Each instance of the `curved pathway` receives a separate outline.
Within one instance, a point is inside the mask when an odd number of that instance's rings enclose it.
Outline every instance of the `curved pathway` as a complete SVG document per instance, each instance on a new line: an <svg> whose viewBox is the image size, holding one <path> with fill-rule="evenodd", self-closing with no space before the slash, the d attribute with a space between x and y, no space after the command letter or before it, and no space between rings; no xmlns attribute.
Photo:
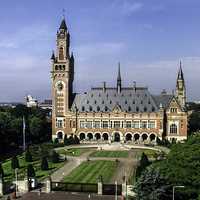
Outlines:
<svg viewBox="0 0 200 200"><path fill-rule="evenodd" d="M112 184L115 180L119 183L123 182L122 181L124 176L128 177L132 176L134 172L133 171L136 166L137 166L139 158L138 157L139 153L133 149L146 149L158 151L164 151L165 153L169 153L169 149L168 149L164 147L154 146L156 147L150 147L138 145L124 144L117 143L113 143L111 144L95 144L73 145L65 147L56 148L56 150L64 149L77 148L92 148L97 147L98 149L107 150L125 150L129 151L129 156L126 158L122 158L94 157L90 157L90 154L96 149L92 149L84 153L78 157L71 156L67 156L67 163L62 167L53 173L51 176L52 181L57 182L59 182L63 180L65 176L69 175L73 169L74 169L79 166L82 162L89 160L87 159L94 160L109 160L116 161L116 158L119 162L118 163L117 171L114 176L111 180Z"/></svg>

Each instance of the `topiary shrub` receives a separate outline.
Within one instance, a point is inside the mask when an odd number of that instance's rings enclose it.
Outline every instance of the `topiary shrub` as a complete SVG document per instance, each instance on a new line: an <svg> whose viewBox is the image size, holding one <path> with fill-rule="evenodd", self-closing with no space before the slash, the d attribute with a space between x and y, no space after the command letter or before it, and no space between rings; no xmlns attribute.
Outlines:
<svg viewBox="0 0 200 200"><path fill-rule="evenodd" d="M49 169L48 162L46 157L43 157L41 161L41 170L48 170Z"/></svg>
<svg viewBox="0 0 200 200"><path fill-rule="evenodd" d="M35 171L32 164L29 164L27 167L27 176L28 178L33 177L35 177Z"/></svg>
<svg viewBox="0 0 200 200"><path fill-rule="evenodd" d="M2 163L0 163L0 177L4 177L4 171L2 165Z"/></svg>
<svg viewBox="0 0 200 200"><path fill-rule="evenodd" d="M11 161L11 168L14 169L21 167L19 166L19 162L17 156L14 156Z"/></svg>
<svg viewBox="0 0 200 200"><path fill-rule="evenodd" d="M29 150L28 148L27 151L25 153L25 161L28 162L33 162L32 155L30 151Z"/></svg>
<svg viewBox="0 0 200 200"><path fill-rule="evenodd" d="M59 161L59 154L55 151L53 150L50 155L51 161L54 163L58 163Z"/></svg>

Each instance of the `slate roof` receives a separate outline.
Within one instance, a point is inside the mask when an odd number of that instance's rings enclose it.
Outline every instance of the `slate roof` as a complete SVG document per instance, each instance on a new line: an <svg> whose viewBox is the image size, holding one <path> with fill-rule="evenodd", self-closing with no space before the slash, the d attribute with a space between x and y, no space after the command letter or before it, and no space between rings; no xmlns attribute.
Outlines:
<svg viewBox="0 0 200 200"><path fill-rule="evenodd" d="M159 110L160 104L165 108L169 103L173 95L162 94L160 95L151 95L147 87L138 87L136 88L132 87L127 88L123 88L119 94L116 88L102 88L92 88L89 92L81 94L76 94L72 107L72 111L75 111L77 109L78 112L112 112L115 107L118 107L121 111L126 112L132 113L141 112L155 112Z"/></svg>

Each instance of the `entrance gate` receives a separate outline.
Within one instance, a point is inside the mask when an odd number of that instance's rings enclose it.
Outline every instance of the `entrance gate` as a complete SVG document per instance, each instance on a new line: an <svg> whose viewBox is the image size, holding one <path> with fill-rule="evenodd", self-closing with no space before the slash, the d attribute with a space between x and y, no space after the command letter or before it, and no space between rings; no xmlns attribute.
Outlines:
<svg viewBox="0 0 200 200"><path fill-rule="evenodd" d="M114 135L114 141L116 142L120 142L120 134L117 132L115 132Z"/></svg>
<svg viewBox="0 0 200 200"><path fill-rule="evenodd" d="M103 195L115 195L115 194L117 190L117 195L121 195L122 193L122 185L117 185L117 186L114 184L103 184Z"/></svg>

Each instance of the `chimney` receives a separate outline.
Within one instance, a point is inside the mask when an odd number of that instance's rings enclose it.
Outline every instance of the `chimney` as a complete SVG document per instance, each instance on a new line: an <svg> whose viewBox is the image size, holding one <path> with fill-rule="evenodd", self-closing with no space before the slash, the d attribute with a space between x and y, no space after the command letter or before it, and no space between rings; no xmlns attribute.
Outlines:
<svg viewBox="0 0 200 200"><path fill-rule="evenodd" d="M136 81L133 81L133 90L136 91Z"/></svg>
<svg viewBox="0 0 200 200"><path fill-rule="evenodd" d="M106 92L106 82L103 82L103 92Z"/></svg>

